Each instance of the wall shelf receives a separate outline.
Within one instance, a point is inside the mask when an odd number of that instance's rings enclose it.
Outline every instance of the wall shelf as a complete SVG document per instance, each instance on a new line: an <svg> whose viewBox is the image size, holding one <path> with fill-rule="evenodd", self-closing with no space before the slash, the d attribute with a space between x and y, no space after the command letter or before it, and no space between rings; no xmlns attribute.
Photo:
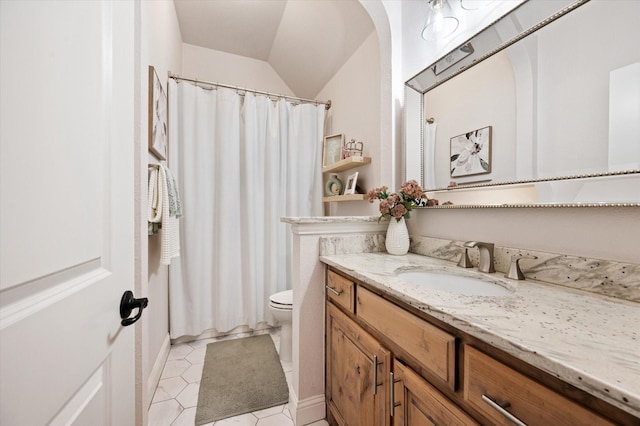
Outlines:
<svg viewBox="0 0 640 426"><path fill-rule="evenodd" d="M356 201L363 201L367 199L367 194L349 194L347 195L326 196L322 198L323 202L333 202Z"/></svg>
<svg viewBox="0 0 640 426"><path fill-rule="evenodd" d="M364 165L371 163L371 157L353 156L339 161L333 164L326 166L322 168L322 173L336 173L340 172Z"/></svg>

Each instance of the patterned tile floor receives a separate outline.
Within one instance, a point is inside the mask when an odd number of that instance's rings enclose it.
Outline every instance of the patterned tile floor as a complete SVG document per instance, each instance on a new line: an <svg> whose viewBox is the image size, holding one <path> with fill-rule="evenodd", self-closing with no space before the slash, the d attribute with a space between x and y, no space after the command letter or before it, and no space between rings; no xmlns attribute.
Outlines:
<svg viewBox="0 0 640 426"><path fill-rule="evenodd" d="M149 412L148 426L194 426L199 387L207 344L215 341L232 339L250 336L253 333L239 333L218 338L206 339L191 342L172 345L158 386L155 392ZM294 426L287 404L209 423L204 426ZM279 328L255 331L253 334L270 334L277 349L279 349ZM284 372L290 387L292 371L291 363L282 362ZM324 421L318 421L311 426L324 426L329 425Z"/></svg>

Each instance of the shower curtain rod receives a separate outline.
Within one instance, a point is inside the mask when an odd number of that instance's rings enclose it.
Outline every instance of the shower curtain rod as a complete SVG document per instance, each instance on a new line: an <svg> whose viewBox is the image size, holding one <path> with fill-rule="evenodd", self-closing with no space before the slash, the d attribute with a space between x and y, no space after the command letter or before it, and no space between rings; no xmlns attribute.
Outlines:
<svg viewBox="0 0 640 426"><path fill-rule="evenodd" d="M199 84L211 85L212 86L228 88L240 91L247 92L286 99L303 102L304 103L312 103L317 105L324 104L326 110L329 110L331 106L331 99L325 102L314 100L267 92L235 86L223 84L215 82L202 81L202 80L186 78L169 72L168 74L169 78L176 80L180 80L192 82Z"/></svg>

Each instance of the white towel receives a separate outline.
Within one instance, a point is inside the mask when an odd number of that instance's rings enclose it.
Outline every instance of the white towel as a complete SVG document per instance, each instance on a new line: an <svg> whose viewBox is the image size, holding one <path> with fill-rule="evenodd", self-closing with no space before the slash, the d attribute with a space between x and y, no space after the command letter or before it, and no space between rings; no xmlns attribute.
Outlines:
<svg viewBox="0 0 640 426"><path fill-rule="evenodd" d="M169 265L172 258L180 255L178 214L170 215L169 191L168 187L169 183L168 179L171 179L172 190L174 191L173 197L179 201L175 179L164 166L160 165L156 170L155 168L150 172L148 199L149 203L148 220L151 223L161 223L161 263L165 265Z"/></svg>
<svg viewBox="0 0 640 426"><path fill-rule="evenodd" d="M162 204L161 200L163 195L162 190L163 186L158 184L159 173L158 168L154 167L149 174L148 191L148 221L151 223L160 223L162 216Z"/></svg>
<svg viewBox="0 0 640 426"><path fill-rule="evenodd" d="M178 188L177 181L170 169L164 168L167 182L167 192L169 204L169 212L170 216L175 217L179 219L182 215L182 207L181 200L179 194Z"/></svg>
<svg viewBox="0 0 640 426"><path fill-rule="evenodd" d="M148 236L155 235L158 233L161 226L161 211L162 206L158 204L158 200L163 196L158 192L162 189L158 185L158 168L154 167L149 175L148 188Z"/></svg>

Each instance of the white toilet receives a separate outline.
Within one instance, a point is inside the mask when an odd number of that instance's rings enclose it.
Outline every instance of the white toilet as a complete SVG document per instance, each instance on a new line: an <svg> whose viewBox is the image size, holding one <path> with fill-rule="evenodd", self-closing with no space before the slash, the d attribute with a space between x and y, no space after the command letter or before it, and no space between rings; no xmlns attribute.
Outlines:
<svg viewBox="0 0 640 426"><path fill-rule="evenodd" d="M278 321L281 326L280 345L279 355L281 360L286 362L290 362L292 358L292 289L270 295L269 307L274 319Z"/></svg>

